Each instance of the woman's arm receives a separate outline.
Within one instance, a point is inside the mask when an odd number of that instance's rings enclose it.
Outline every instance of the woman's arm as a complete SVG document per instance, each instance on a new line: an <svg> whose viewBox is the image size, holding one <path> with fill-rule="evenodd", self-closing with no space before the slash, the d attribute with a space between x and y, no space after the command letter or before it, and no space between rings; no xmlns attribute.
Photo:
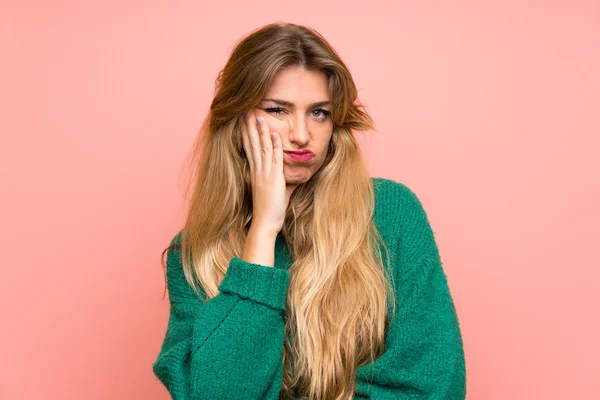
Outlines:
<svg viewBox="0 0 600 400"><path fill-rule="evenodd" d="M170 311L168 325L163 343L153 368L155 374L168 390L174 400L225 399L278 399L282 381L282 357L284 334L283 314L290 277L289 271L247 262L239 258L232 258L225 276L219 286L220 293L207 301L200 301L189 286L183 274L181 262L181 252L176 249L168 251L167 264L167 283L169 291ZM180 243L180 232L170 244Z"/></svg>
<svg viewBox="0 0 600 400"><path fill-rule="evenodd" d="M386 338L386 350L374 363L362 366L357 372L357 383L355 399L366 398L376 400L396 399L463 400L466 394L466 372L462 338L457 315L430 224L418 198L404 187L401 202L402 215L398 220L402 233L397 244L396 253L399 266L395 279L397 283L398 307Z"/></svg>

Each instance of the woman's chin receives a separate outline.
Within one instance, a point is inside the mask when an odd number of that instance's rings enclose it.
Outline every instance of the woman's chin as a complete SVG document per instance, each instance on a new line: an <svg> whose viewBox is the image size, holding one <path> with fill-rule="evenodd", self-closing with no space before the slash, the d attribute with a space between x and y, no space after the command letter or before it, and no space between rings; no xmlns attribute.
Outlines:
<svg viewBox="0 0 600 400"><path fill-rule="evenodd" d="M311 175L307 174L297 174L291 175L285 174L285 180L287 185L292 185L296 186L298 185L306 182L310 179Z"/></svg>

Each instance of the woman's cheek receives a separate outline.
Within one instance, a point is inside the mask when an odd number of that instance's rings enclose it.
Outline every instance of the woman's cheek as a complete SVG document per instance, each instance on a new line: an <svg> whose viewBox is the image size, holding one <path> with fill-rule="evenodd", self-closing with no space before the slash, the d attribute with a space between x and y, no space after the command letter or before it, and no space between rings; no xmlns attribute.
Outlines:
<svg viewBox="0 0 600 400"><path fill-rule="evenodd" d="M269 127L273 130L279 133L284 133L284 130L288 128L288 125L286 121L278 118L270 117L268 120Z"/></svg>

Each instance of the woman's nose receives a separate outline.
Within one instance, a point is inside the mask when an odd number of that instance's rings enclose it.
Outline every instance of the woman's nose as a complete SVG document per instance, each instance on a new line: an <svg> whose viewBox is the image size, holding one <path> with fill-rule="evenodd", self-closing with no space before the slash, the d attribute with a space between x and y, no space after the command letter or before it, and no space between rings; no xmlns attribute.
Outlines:
<svg viewBox="0 0 600 400"><path fill-rule="evenodd" d="M303 144L307 143L309 139L309 135L306 123L301 120L293 120L291 117L288 121L288 137L289 141L293 141L298 143Z"/></svg>

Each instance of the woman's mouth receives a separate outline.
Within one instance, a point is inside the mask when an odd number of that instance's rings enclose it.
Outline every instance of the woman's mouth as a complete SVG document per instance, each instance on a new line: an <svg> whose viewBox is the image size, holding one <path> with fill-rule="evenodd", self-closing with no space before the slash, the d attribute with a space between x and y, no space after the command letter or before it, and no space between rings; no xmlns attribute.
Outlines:
<svg viewBox="0 0 600 400"><path fill-rule="evenodd" d="M300 152L284 151L288 156L289 157L294 160L300 162L306 162L310 161L314 157L314 153L310 152L311 151L305 152Z"/></svg>

